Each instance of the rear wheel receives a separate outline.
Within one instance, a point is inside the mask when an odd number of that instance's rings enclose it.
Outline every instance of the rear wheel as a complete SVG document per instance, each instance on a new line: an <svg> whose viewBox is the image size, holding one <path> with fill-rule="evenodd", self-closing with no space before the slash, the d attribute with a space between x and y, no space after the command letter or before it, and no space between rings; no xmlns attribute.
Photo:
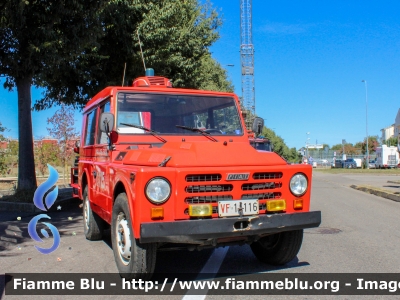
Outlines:
<svg viewBox="0 0 400 300"><path fill-rule="evenodd" d="M297 230L291 231L283 232L267 236L262 238L258 241L251 244L251 248L255 256L261 261L268 264L277 265L283 265L293 260L297 255L301 247L302 242L303 238L303 230Z"/></svg>
<svg viewBox="0 0 400 300"><path fill-rule="evenodd" d="M86 186L84 190L83 197L83 211L84 227L84 231L85 237L89 240L98 240L102 239L103 232L104 226L104 222L97 214L92 211L90 202L88 194L88 186Z"/></svg>
<svg viewBox="0 0 400 300"><path fill-rule="evenodd" d="M150 279L154 271L156 259L156 253L157 249L155 243L142 244L136 239L134 237L134 232L132 226L132 220L128 204L126 193L122 193L117 196L114 204L112 216L111 232L112 246L116 263L121 276L127 279Z"/></svg>

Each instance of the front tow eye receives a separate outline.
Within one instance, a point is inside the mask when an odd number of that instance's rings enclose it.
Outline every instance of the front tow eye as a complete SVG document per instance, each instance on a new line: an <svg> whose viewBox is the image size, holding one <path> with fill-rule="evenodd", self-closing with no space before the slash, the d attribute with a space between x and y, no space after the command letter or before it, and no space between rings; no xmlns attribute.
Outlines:
<svg viewBox="0 0 400 300"><path fill-rule="evenodd" d="M249 221L239 221L235 223L234 224L234 228L237 230L242 230L246 229L249 225Z"/></svg>

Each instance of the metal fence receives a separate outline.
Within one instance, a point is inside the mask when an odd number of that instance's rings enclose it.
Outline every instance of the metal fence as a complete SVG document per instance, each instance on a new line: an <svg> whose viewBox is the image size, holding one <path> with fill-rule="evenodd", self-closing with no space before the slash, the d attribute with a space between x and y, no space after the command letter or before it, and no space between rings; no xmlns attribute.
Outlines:
<svg viewBox="0 0 400 300"><path fill-rule="evenodd" d="M332 162L334 157L336 157L336 159L342 159L343 157L341 152L334 150L330 150L326 151L323 149L316 149L318 150L312 149L308 149L308 156L312 156L313 160L318 162L323 160L327 160L330 164ZM361 153L355 154L347 154L346 152L346 158L356 158L365 159L363 158L367 156L366 155ZM371 154L370 152L369 157L369 159L372 160L376 159L376 155L375 153Z"/></svg>

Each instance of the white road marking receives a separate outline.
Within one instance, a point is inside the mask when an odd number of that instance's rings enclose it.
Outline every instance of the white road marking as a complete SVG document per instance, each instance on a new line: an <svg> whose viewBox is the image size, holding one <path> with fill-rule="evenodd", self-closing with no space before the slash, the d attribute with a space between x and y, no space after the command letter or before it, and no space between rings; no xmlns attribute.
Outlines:
<svg viewBox="0 0 400 300"><path fill-rule="evenodd" d="M215 249L202 269L199 274L205 274L203 273L212 274L216 274L219 270L222 263L229 249L229 247L224 247L222 248L217 248ZM184 300L203 300L206 298L207 292L209 290L204 290L204 295L188 295L193 290L189 290L186 295L181 299ZM199 280L200 276L198 275L197 279L195 280ZM212 280L212 277L208 279Z"/></svg>

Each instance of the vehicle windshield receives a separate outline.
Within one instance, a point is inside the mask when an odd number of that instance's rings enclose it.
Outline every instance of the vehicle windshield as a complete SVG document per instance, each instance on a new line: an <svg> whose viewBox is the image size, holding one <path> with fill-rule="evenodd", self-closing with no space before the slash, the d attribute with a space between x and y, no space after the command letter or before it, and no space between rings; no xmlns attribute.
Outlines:
<svg viewBox="0 0 400 300"><path fill-rule="evenodd" d="M197 135L200 133L193 131L183 129L176 126L182 126L200 129L212 135L242 135L243 131L235 101L232 97L203 96L183 95L136 93L120 92L117 96L118 101L117 108L117 131L121 133L145 133L144 129L134 128L120 123L139 125L162 134Z"/></svg>

